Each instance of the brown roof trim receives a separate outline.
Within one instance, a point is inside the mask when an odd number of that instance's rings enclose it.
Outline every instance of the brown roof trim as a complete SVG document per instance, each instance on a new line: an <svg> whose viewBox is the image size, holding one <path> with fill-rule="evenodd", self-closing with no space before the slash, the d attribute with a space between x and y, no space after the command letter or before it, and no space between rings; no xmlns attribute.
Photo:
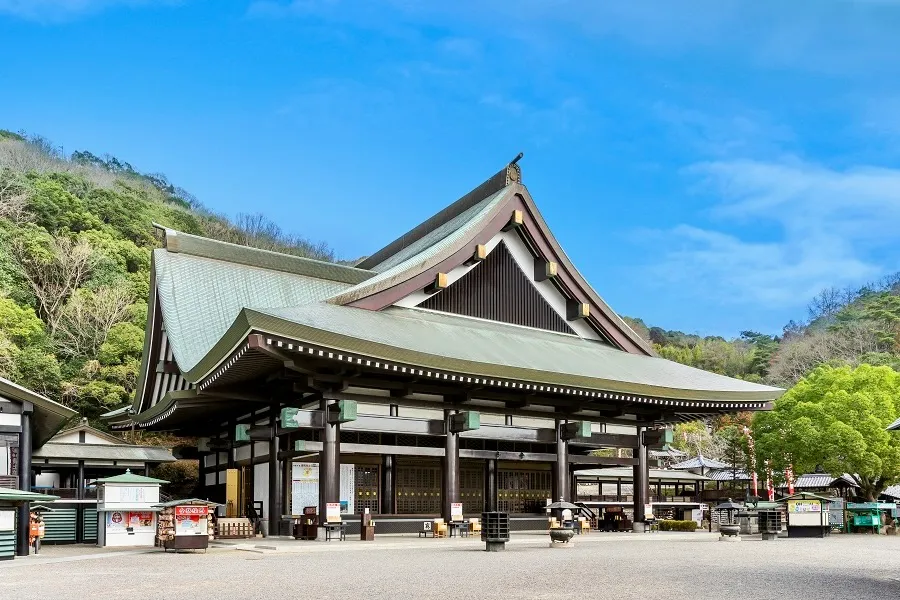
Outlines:
<svg viewBox="0 0 900 600"><path fill-rule="evenodd" d="M520 168L515 163L510 163L487 180L471 191L453 203L356 265L357 269L372 269L411 244L422 238L435 229L456 217L486 198L498 192L511 183L519 182L521 177Z"/></svg>
<svg viewBox="0 0 900 600"><path fill-rule="evenodd" d="M433 281L437 273L448 272L462 264L471 257L477 244L486 244L508 224L512 210L523 210L524 221L519 230L529 244L540 253L541 257L559 263L556 283L563 293L574 299L591 305L590 315L587 320L599 333L620 349L634 354L655 355L651 347L625 324L621 319L586 282L563 251L545 223L526 188L517 183L515 193L496 209L493 216L465 245L436 264L402 282L366 297L347 303L351 306L371 310L382 310L414 292L424 288Z"/></svg>

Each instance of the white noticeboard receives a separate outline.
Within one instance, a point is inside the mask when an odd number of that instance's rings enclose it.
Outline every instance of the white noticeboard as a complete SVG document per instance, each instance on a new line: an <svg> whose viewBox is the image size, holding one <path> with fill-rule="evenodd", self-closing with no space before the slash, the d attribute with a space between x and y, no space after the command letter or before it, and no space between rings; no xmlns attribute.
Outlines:
<svg viewBox="0 0 900 600"><path fill-rule="evenodd" d="M644 507L644 518L647 519L651 519L651 521L654 517L652 504L645 504Z"/></svg>
<svg viewBox="0 0 900 600"><path fill-rule="evenodd" d="M463 512L462 503L451 503L451 521L458 521L463 519Z"/></svg>
<svg viewBox="0 0 900 600"><path fill-rule="evenodd" d="M326 503L326 522L340 522L341 518L340 503Z"/></svg>
<svg viewBox="0 0 900 600"><path fill-rule="evenodd" d="M291 515L301 515L305 506L319 506L319 467L318 463L294 462L292 466L291 499ZM351 464L341 465L340 472L340 496L341 514L353 514L355 510L355 466Z"/></svg>
<svg viewBox="0 0 900 600"><path fill-rule="evenodd" d="M15 511L7 510L2 510L0 513L0 531L11 531L15 529Z"/></svg>

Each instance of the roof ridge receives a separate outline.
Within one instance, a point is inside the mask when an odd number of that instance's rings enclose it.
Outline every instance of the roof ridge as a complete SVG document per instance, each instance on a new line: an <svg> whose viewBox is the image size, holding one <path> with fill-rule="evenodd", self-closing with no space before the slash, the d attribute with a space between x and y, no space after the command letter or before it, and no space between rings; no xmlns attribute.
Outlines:
<svg viewBox="0 0 900 600"><path fill-rule="evenodd" d="M373 272L352 266L335 263L268 250L261 249L182 232L153 223L153 226L165 232L164 249L169 252L183 254L260 268L352 284L358 284L373 276Z"/></svg>
<svg viewBox="0 0 900 600"><path fill-rule="evenodd" d="M363 269L370 269L380 264L406 247L424 237L429 233L490 196L498 192L508 185L521 182L521 170L517 163L519 156L478 186L461 197L454 202L399 237L384 247L358 263L355 267Z"/></svg>

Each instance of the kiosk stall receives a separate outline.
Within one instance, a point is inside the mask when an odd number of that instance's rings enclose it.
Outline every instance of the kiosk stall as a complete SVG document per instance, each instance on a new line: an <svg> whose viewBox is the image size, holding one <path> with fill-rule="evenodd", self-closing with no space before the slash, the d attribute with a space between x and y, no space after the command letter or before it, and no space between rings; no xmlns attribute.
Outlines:
<svg viewBox="0 0 900 600"><path fill-rule="evenodd" d="M802 492L778 500L786 505L786 510L788 537L824 537L830 534L830 521L828 507L831 499L806 492Z"/></svg>
<svg viewBox="0 0 900 600"><path fill-rule="evenodd" d="M98 546L154 546L155 542L160 485L168 481L134 474L127 470L124 474L97 480L98 490Z"/></svg>
<svg viewBox="0 0 900 600"><path fill-rule="evenodd" d="M157 531L157 540L164 550L197 549L207 550L209 541L214 538L214 526L210 510L215 508L218 504L210 501L193 498L182 500L176 500L160 504L155 507L160 509Z"/></svg>
<svg viewBox="0 0 900 600"><path fill-rule="evenodd" d="M895 511L897 507L895 503L873 502L866 502L864 503L847 503L846 508L847 508L848 518L846 519L847 531L855 533L869 532L880 534L885 521L885 515L891 514Z"/></svg>
<svg viewBox="0 0 900 600"><path fill-rule="evenodd" d="M13 489L0 488L0 560L10 560L14 558L16 553L17 520L16 509L22 502L46 502L57 500L57 496L36 493ZM30 523L26 523L21 526L30 528Z"/></svg>

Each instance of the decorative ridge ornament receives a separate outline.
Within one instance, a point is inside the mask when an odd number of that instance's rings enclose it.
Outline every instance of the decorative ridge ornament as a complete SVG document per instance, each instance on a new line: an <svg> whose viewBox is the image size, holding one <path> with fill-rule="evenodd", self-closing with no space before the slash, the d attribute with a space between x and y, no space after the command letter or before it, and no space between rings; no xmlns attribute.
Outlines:
<svg viewBox="0 0 900 600"><path fill-rule="evenodd" d="M524 153L520 152L508 165L506 171L506 186L515 183L521 183L521 169L517 163L524 157Z"/></svg>

